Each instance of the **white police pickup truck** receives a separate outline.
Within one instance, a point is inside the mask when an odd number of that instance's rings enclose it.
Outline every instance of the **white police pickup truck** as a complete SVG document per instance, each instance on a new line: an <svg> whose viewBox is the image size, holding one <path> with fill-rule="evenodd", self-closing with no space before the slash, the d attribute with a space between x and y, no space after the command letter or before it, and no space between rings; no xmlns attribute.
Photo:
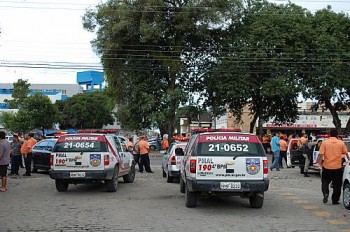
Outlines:
<svg viewBox="0 0 350 232"><path fill-rule="evenodd" d="M181 165L180 192L185 193L185 205L188 207L196 207L197 203L197 199L200 194L225 195L238 195L242 197L248 197L251 208L262 208L264 197L264 192L268 190L269 185L268 172L268 161L262 145L258 137L252 134L231 132L212 132L193 135L188 143L184 152L184 157Z"/></svg>
<svg viewBox="0 0 350 232"><path fill-rule="evenodd" d="M116 192L118 185L118 178L123 176L124 182L129 183L133 182L135 177L135 162L132 155L115 135L95 134L87 134L70 134L62 136L57 140L50 158L50 177L55 180L56 187L57 191L67 191L69 184L93 183L100 182L104 182L108 192Z"/></svg>

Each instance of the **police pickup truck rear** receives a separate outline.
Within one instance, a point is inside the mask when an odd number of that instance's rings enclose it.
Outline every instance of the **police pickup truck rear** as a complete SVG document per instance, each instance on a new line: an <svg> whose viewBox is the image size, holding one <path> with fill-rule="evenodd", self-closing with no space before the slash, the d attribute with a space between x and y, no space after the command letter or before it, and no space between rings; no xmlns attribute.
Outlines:
<svg viewBox="0 0 350 232"><path fill-rule="evenodd" d="M211 132L207 133L197 134L192 136L184 152L184 158L181 167L180 192L185 193L185 203L187 207L195 207L197 204L197 199L200 194L227 195L238 195L242 197L248 197L251 208L262 208L264 197L264 192L267 191L269 185L268 172L268 161L261 143L258 137L252 134L230 132Z"/></svg>
<svg viewBox="0 0 350 232"><path fill-rule="evenodd" d="M69 184L91 183L102 182L106 184L107 191L114 192L117 190L119 176L124 178L124 182L130 183L134 181L135 175L135 162L130 152L126 151L126 147L121 143L117 137L113 135L95 134L75 134L73 135L65 135L60 137L54 147L50 159L50 164L51 168L50 173L50 178L55 179L56 189L59 191L66 191Z"/></svg>

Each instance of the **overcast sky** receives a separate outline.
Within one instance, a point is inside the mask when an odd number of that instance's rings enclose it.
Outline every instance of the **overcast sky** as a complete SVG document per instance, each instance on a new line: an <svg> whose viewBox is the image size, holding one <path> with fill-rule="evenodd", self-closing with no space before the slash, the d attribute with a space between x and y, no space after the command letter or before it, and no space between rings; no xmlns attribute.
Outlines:
<svg viewBox="0 0 350 232"><path fill-rule="evenodd" d="M0 83L12 83L21 78L26 79L32 84L37 83L76 83L76 74L78 70L67 69L67 67L81 67L87 70L97 70L102 68L99 59L91 49L90 41L96 36L94 34L86 31L82 28L82 17L87 7L97 5L100 0L0 0ZM334 11L343 11L350 14L350 0L336 0L332 1L316 0L292 0L290 1L302 6L312 11L331 5ZM287 1L280 0L272 2L282 3L286 3Z"/></svg>

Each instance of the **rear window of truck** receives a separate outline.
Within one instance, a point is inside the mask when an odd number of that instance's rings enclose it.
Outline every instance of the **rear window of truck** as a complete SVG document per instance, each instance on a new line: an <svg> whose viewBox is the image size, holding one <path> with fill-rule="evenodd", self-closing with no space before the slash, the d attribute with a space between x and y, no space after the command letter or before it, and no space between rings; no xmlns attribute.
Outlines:
<svg viewBox="0 0 350 232"><path fill-rule="evenodd" d="M105 138L100 136L64 136L59 138L53 150L55 152L108 152L108 147Z"/></svg>
<svg viewBox="0 0 350 232"><path fill-rule="evenodd" d="M216 135L201 135L197 149L198 152L197 155L206 156L265 156L262 145L257 137L249 135L220 134Z"/></svg>

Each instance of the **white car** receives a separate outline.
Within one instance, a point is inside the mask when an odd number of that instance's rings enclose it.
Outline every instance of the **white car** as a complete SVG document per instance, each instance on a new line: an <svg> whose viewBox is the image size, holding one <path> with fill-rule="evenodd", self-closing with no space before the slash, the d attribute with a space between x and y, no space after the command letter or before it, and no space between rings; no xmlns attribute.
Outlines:
<svg viewBox="0 0 350 232"><path fill-rule="evenodd" d="M135 162L131 153L127 151L125 145L121 144L120 139L114 135L94 134L87 134L62 135L57 141L51 154L50 161L51 170L50 171L50 178L55 179L56 189L61 192L67 191L69 184L93 183L100 182L105 183L108 192L115 192L117 189L119 177L123 177L125 183L133 183L135 176Z"/></svg>
<svg viewBox="0 0 350 232"><path fill-rule="evenodd" d="M345 163L345 165L343 175L343 204L345 208L350 210L350 162L348 159ZM347 146L349 152L350 150L350 141L344 140L344 141ZM347 153L350 154L350 152Z"/></svg>
<svg viewBox="0 0 350 232"><path fill-rule="evenodd" d="M268 190L269 185L268 172L268 161L263 147L259 139L256 135L246 133L228 132L207 132L209 133L197 134L192 136L186 147L180 173L180 192L185 194L185 203L186 207L196 207L197 203L197 198L201 195L224 195L226 196L233 195L249 198L250 207L255 208L262 208L264 199L264 192Z"/></svg>

